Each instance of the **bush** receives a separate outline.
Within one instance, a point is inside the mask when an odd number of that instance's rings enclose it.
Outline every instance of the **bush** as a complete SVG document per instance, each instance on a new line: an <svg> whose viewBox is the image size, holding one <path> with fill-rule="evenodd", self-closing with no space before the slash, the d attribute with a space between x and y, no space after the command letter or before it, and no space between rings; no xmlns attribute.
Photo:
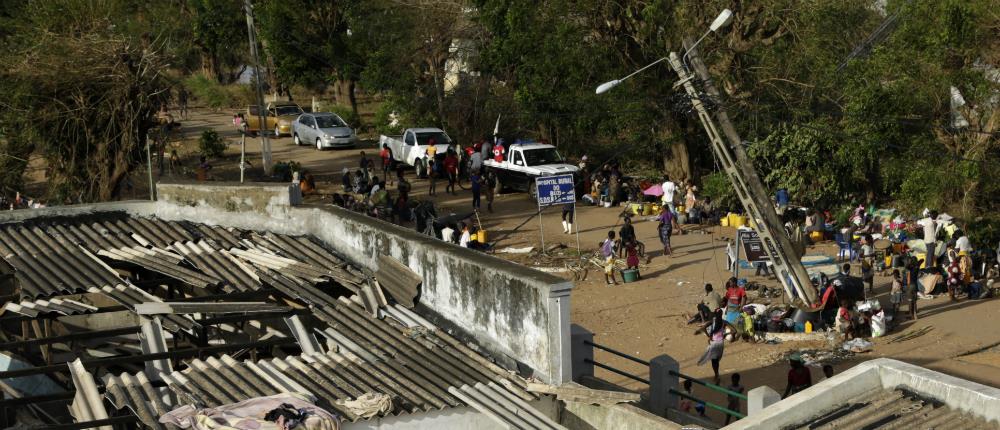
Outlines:
<svg viewBox="0 0 1000 430"><path fill-rule="evenodd" d="M207 157L217 157L223 154L227 146L224 140L218 133L213 130L204 130L201 135L198 142L198 147L201 154Z"/></svg>
<svg viewBox="0 0 1000 430"><path fill-rule="evenodd" d="M272 176L283 182L289 182L292 180L293 172L297 171L302 172L300 163L293 161L288 162L276 162L272 168Z"/></svg>
<svg viewBox="0 0 1000 430"><path fill-rule="evenodd" d="M212 78L199 73L184 79L184 85L194 97L203 105L210 108L218 109L238 107L242 108L250 104L256 104L256 92L252 86L243 84L222 85Z"/></svg>
<svg viewBox="0 0 1000 430"><path fill-rule="evenodd" d="M738 201L732 185L724 172L716 172L702 177L702 191L703 195L712 199L714 207L719 210L730 210L738 207Z"/></svg>
<svg viewBox="0 0 1000 430"><path fill-rule="evenodd" d="M354 114L352 108L333 104L329 104L331 105L323 107L328 111L334 113L341 117L352 128L356 129L361 128L361 124L359 116Z"/></svg>

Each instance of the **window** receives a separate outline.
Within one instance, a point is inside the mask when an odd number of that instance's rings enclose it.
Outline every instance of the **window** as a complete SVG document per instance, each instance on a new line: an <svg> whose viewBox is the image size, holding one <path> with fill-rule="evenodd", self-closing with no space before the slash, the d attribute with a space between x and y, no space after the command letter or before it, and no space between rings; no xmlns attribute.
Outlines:
<svg viewBox="0 0 1000 430"><path fill-rule="evenodd" d="M258 116L259 114L259 107L256 105L252 105L248 107L249 114L252 116Z"/></svg>
<svg viewBox="0 0 1000 430"><path fill-rule="evenodd" d="M415 145L415 143L414 134L410 132L407 132L404 139L404 143L409 146L411 146Z"/></svg>
<svg viewBox="0 0 1000 430"><path fill-rule="evenodd" d="M439 145L446 145L450 143L450 140L446 134L442 132L431 132L429 133L420 133L417 135L417 139L420 145L427 145L429 141L433 138L436 146Z"/></svg>
<svg viewBox="0 0 1000 430"><path fill-rule="evenodd" d="M300 107L296 105L287 105L285 106L279 106L271 110L278 116L286 116L299 115L303 113Z"/></svg>
<svg viewBox="0 0 1000 430"><path fill-rule="evenodd" d="M525 166L521 152L516 152L514 155L514 164L516 165Z"/></svg>
<svg viewBox="0 0 1000 430"><path fill-rule="evenodd" d="M316 122L319 126L319 128L347 127L346 123L340 118L337 116L328 115L330 116L316 116Z"/></svg>
<svg viewBox="0 0 1000 430"><path fill-rule="evenodd" d="M537 166L541 165L562 163L564 159L560 155L555 148L541 148L537 149L534 149L523 151L524 156L526 159L528 166Z"/></svg>

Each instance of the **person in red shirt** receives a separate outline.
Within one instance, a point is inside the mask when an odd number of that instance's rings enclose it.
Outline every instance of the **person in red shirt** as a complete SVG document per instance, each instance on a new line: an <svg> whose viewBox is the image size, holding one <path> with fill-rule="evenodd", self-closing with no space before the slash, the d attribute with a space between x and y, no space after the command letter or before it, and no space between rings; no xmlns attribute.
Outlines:
<svg viewBox="0 0 1000 430"><path fill-rule="evenodd" d="M724 295L724 298L727 304L727 308L731 308L735 307L737 312L747 303L747 296L745 288L739 285L735 278L730 278L726 284L726 291Z"/></svg>
<svg viewBox="0 0 1000 430"><path fill-rule="evenodd" d="M459 161L454 152L449 150L443 161L443 167L448 176L448 184L446 188L446 192L449 192L455 195L455 186L457 179Z"/></svg>
<svg viewBox="0 0 1000 430"><path fill-rule="evenodd" d="M391 161L391 152L389 149L388 144L384 144L381 150L379 155L382 160L382 166L383 178L386 178L390 180L390 184L392 184L392 181L388 173L390 169Z"/></svg>
<svg viewBox="0 0 1000 430"><path fill-rule="evenodd" d="M505 150L504 144L502 139L497 139L496 144L493 149L494 160L497 162L501 162L504 160Z"/></svg>
<svg viewBox="0 0 1000 430"><path fill-rule="evenodd" d="M791 368L788 373L787 384L786 389L782 398L787 398L789 395L797 393L806 389L812 385L811 374L810 370L804 364L801 357L797 354L793 354L789 359Z"/></svg>

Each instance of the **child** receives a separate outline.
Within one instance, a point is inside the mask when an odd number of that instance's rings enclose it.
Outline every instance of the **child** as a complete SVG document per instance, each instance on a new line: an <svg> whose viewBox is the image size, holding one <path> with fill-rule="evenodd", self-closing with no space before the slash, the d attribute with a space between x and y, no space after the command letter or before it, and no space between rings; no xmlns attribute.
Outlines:
<svg viewBox="0 0 1000 430"><path fill-rule="evenodd" d="M892 283L890 295L891 311L894 323L896 320L896 316L901 304L903 292L901 277L901 275L898 269L894 269L892 273Z"/></svg>
<svg viewBox="0 0 1000 430"><path fill-rule="evenodd" d="M435 160L429 158L428 163L429 189L429 195L433 197L436 193L436 180L438 176L437 169L435 164Z"/></svg>
<svg viewBox="0 0 1000 430"><path fill-rule="evenodd" d="M605 276L607 285L617 285L614 275L615 263L615 231L608 231L608 238L600 244L600 252L605 261L604 262Z"/></svg>
<svg viewBox="0 0 1000 430"><path fill-rule="evenodd" d="M741 377L739 373L734 373L731 377L731 385L727 389L734 392L742 394L745 388L740 385L740 381ZM736 412L740 412L740 398L732 395L727 395L727 408ZM728 425L733 415L726 414L725 425Z"/></svg>
<svg viewBox="0 0 1000 430"><path fill-rule="evenodd" d="M705 405L700 402L696 404L688 398L682 398L680 405L681 412L682 411L690 414L692 409L692 404L694 410L701 416L705 416ZM691 379L685 379L683 383L683 387L685 394L693 397L693 385Z"/></svg>
<svg viewBox="0 0 1000 430"><path fill-rule="evenodd" d="M629 240L625 245L626 263L628 269L638 269L639 264L638 247L634 240Z"/></svg>

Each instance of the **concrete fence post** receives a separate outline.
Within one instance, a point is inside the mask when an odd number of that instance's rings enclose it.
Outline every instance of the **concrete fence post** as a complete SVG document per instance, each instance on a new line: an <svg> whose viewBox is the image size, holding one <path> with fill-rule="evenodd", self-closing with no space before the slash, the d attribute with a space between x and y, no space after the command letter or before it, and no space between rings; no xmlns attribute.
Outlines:
<svg viewBox="0 0 1000 430"><path fill-rule="evenodd" d="M679 372L679 363L671 357L667 355L660 355L650 360L649 379L650 383L649 390L649 399L650 411L656 415L665 417L669 409L677 409L679 405L679 397L669 391L672 389L680 392L679 378L675 375Z"/></svg>
<svg viewBox="0 0 1000 430"><path fill-rule="evenodd" d="M585 361L586 360L594 361L594 348L584 343L585 341L592 343L594 337L593 333L581 326L576 324L571 324L571 344L572 366L572 377L573 381L580 382L581 378L585 376L594 377L594 365Z"/></svg>
<svg viewBox="0 0 1000 430"><path fill-rule="evenodd" d="M782 396L779 393L767 386L760 386L749 391L747 395L748 396L747 405L747 415L750 416L754 415L769 406L780 401Z"/></svg>

